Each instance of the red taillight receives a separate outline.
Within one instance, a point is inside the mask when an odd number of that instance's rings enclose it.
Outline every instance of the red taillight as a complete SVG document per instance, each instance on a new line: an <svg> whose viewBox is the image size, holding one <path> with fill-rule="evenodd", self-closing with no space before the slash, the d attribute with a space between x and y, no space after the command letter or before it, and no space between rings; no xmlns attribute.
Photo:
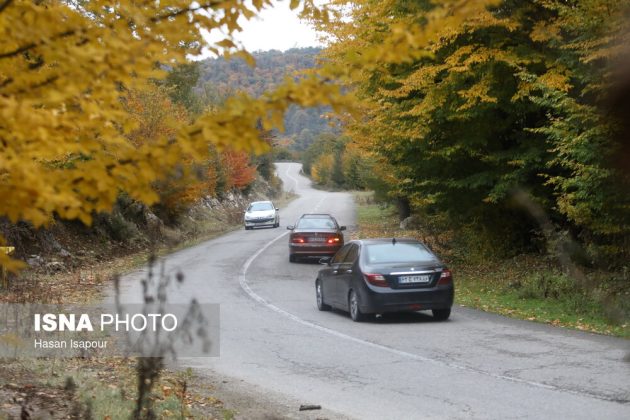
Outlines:
<svg viewBox="0 0 630 420"><path fill-rule="evenodd" d="M304 243L305 241L305 239L303 237L295 236L291 238L291 242L296 243Z"/></svg>
<svg viewBox="0 0 630 420"><path fill-rule="evenodd" d="M448 269L444 269L441 274L440 278L437 284L440 285L448 285L452 283L452 274L450 270Z"/></svg>
<svg viewBox="0 0 630 420"><path fill-rule="evenodd" d="M338 237L332 237L328 239L327 242L329 244L339 243L340 242L340 238Z"/></svg>
<svg viewBox="0 0 630 420"><path fill-rule="evenodd" d="M364 276L365 280L369 283L375 286L382 287L389 287L389 285L386 280L384 276L380 274L369 274L365 273Z"/></svg>

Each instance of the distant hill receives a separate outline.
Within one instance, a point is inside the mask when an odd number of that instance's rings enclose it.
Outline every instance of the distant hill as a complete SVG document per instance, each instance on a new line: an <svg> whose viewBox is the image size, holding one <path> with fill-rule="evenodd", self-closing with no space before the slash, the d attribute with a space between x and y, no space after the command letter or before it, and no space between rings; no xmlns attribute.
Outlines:
<svg viewBox="0 0 630 420"><path fill-rule="evenodd" d="M250 67L243 59L234 59L227 61L223 59L208 59L199 63L200 75L197 90L199 94L210 99L219 100L232 93L239 91L244 91L254 96L258 96L265 91L273 88L297 71L314 67L316 63L316 57L322 49L316 48L298 48L283 52L275 50L252 53L257 63L255 68ZM300 151L307 148L318 134L334 130L323 116L330 110L326 108L311 108L305 109L291 106L285 117L285 133L275 133L279 141L288 145L292 149Z"/></svg>

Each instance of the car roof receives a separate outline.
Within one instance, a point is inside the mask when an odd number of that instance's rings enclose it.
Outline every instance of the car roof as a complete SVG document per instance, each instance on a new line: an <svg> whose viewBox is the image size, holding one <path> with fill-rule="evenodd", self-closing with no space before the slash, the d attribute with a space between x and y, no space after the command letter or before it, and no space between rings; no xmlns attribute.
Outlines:
<svg viewBox="0 0 630 420"><path fill-rule="evenodd" d="M264 203L269 203L271 204L272 202L268 200L266 201L259 201L251 202L250 205Z"/></svg>
<svg viewBox="0 0 630 420"><path fill-rule="evenodd" d="M415 243L425 245L420 241L413 238L394 238L391 237L387 238L374 238L355 240L349 242L355 242L364 245L382 244L387 243L392 243L395 239L396 243Z"/></svg>
<svg viewBox="0 0 630 420"><path fill-rule="evenodd" d="M333 216L329 214L317 213L307 213L309 214L304 214L299 218L334 218Z"/></svg>

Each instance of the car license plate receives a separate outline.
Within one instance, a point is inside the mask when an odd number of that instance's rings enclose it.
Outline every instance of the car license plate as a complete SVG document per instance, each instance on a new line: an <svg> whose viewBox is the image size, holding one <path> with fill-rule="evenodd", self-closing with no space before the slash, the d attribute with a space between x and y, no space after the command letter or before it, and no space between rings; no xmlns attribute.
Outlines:
<svg viewBox="0 0 630 420"><path fill-rule="evenodd" d="M309 242L325 242L326 238L320 237L311 237L310 239L309 237Z"/></svg>
<svg viewBox="0 0 630 420"><path fill-rule="evenodd" d="M409 276L401 276L397 279L399 279L399 284L421 283L429 283L431 280L431 275L411 275Z"/></svg>

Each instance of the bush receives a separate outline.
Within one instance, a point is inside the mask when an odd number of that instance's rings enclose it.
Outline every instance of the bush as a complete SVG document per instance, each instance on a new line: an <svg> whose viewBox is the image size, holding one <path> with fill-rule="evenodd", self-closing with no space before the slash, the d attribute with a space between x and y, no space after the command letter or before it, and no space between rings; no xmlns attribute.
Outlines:
<svg viewBox="0 0 630 420"><path fill-rule="evenodd" d="M115 210L115 211L109 214L100 214L96 222L103 227L110 238L116 241L124 243L132 243L141 236L140 232L135 224L127 219L119 212Z"/></svg>
<svg viewBox="0 0 630 420"><path fill-rule="evenodd" d="M518 296L525 299L529 298L550 299L559 299L574 295L583 295L584 293L578 288L573 279L568 276L561 273L549 272L539 272L524 279L518 287Z"/></svg>

